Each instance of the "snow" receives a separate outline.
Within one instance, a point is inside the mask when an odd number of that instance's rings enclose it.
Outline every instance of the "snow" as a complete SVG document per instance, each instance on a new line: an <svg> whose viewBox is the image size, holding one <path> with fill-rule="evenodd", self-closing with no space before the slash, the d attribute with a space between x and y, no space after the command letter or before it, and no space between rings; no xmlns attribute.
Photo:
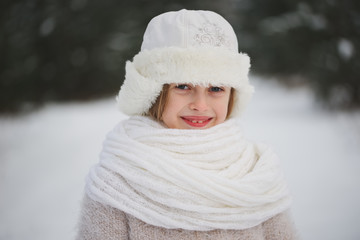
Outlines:
<svg viewBox="0 0 360 240"><path fill-rule="evenodd" d="M354 55L355 51L353 43L349 40L343 38L339 40L338 45L338 52L341 57L345 60L348 60Z"/></svg>
<svg viewBox="0 0 360 240"><path fill-rule="evenodd" d="M84 180L90 166L97 162L102 142L106 134L117 122L125 117L116 111L114 98L84 103L54 104L50 103L43 108L27 115L15 117L0 116L0 240L21 240L74 239L81 200L83 194ZM294 198L292 209L294 220L301 237L306 240L319 239L360 239L360 209L358 205L360 198L360 113L326 112L316 105L310 91L305 88L297 89L286 89L273 82L264 82L253 76L252 80L256 88L256 93L241 121L245 134L251 139L264 142L272 146L280 157Z"/></svg>

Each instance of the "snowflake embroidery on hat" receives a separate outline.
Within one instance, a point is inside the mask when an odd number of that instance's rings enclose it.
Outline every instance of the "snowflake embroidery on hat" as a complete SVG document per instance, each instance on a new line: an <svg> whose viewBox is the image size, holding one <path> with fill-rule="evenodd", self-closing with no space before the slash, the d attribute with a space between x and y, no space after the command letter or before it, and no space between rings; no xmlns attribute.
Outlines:
<svg viewBox="0 0 360 240"><path fill-rule="evenodd" d="M208 45L218 47L226 46L224 47L230 48L230 42L228 38L225 34L222 28L213 23L205 22L202 27L198 29L198 33L194 35L194 40L200 45Z"/></svg>

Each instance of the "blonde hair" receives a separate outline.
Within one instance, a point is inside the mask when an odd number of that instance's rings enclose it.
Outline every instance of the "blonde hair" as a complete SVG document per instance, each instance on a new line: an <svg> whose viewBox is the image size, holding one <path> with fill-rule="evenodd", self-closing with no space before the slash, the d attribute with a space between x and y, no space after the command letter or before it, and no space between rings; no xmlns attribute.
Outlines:
<svg viewBox="0 0 360 240"><path fill-rule="evenodd" d="M168 93L170 86L169 84L164 84L162 90L160 94L157 98L155 102L149 110L147 114L144 114L148 116L149 116L158 121L161 121L162 115L163 113L168 100ZM227 114L226 119L229 117L232 111L234 102L234 88L231 88L231 89L228 106Z"/></svg>

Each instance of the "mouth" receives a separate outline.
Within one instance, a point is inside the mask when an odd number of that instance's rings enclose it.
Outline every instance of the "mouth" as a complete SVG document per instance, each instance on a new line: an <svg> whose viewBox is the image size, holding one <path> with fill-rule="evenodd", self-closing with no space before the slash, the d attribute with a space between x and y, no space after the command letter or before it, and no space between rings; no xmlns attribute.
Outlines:
<svg viewBox="0 0 360 240"><path fill-rule="evenodd" d="M192 127L197 127L199 128L204 127L213 119L212 117L200 116L185 116L187 117L182 117L180 118L184 120L185 124L186 123Z"/></svg>

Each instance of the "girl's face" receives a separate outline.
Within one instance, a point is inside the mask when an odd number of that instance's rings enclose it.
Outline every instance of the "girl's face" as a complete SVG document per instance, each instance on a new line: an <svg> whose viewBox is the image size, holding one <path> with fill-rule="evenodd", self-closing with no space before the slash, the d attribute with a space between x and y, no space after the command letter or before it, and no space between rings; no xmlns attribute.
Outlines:
<svg viewBox="0 0 360 240"><path fill-rule="evenodd" d="M185 129L204 129L209 128L225 121L227 115L229 99L231 90L231 87L208 86L210 87L195 86L191 84L170 84L168 92L168 98L161 119L168 128Z"/></svg>

